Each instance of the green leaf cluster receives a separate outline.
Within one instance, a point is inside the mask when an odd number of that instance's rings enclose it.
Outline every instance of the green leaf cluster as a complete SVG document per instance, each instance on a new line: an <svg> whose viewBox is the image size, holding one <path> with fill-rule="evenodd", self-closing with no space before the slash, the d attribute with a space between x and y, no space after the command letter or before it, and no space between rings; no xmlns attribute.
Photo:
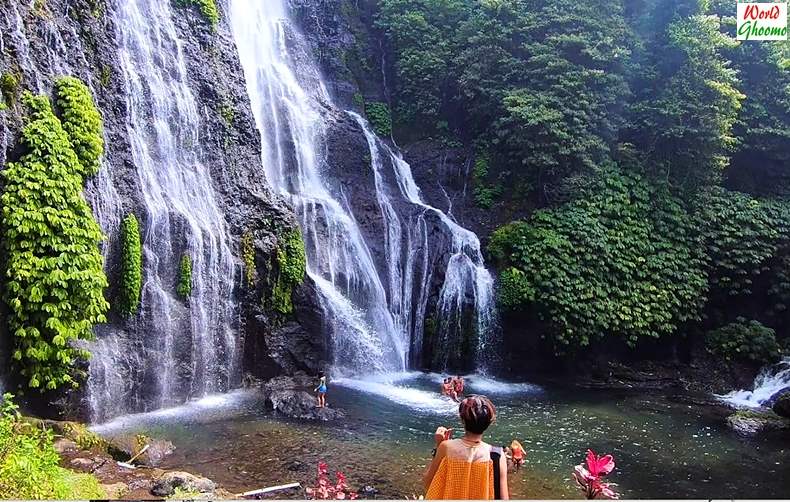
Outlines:
<svg viewBox="0 0 790 502"><path fill-rule="evenodd" d="M490 209L496 200L501 196L503 189L501 184L489 184L487 180L489 173L489 167L490 157L487 153L477 154L472 174L473 194L475 202L478 206L484 209Z"/></svg>
<svg viewBox="0 0 790 502"><path fill-rule="evenodd" d="M182 7L193 6L197 7L202 15L212 28L215 28L219 21L219 11L216 4L216 0L174 0L176 4Z"/></svg>
<svg viewBox="0 0 790 502"><path fill-rule="evenodd" d="M306 256L304 244L299 228L293 228L281 234L276 256L276 268L277 274L273 285L271 299L272 308L283 314L289 314L293 312L292 294L293 288L303 281L306 270Z"/></svg>
<svg viewBox="0 0 790 502"><path fill-rule="evenodd" d="M102 118L98 110L95 106L89 89L82 81L73 77L64 77L57 80L55 84L57 100L62 126L71 141L72 147L84 168L83 177L93 176L98 172L104 147Z"/></svg>
<svg viewBox="0 0 790 502"><path fill-rule="evenodd" d="M9 72L0 75L0 96L2 99L1 103L6 107L13 107L16 103L17 97L19 90L19 78L14 74Z"/></svg>
<svg viewBox="0 0 790 502"><path fill-rule="evenodd" d="M609 170L577 199L557 208L537 211L527 222L515 222L500 228L493 235L488 249L502 271L500 277L500 301L505 309L517 309L530 305L547 328L547 332L560 350L565 346L586 346L607 336L619 336L632 346L642 337L656 337L673 333L680 323L699 318L707 287L704 258L693 232L693 221L683 209L680 201L667 192L651 185L638 175Z"/></svg>
<svg viewBox="0 0 790 502"><path fill-rule="evenodd" d="M778 362L781 356L781 350L776 338L775 331L754 320L747 321L743 318L738 318L737 321L707 333L705 341L707 350L728 361L736 361L751 362L759 364L769 364Z"/></svg>
<svg viewBox="0 0 790 502"><path fill-rule="evenodd" d="M23 423L10 394L5 394L0 405L0 499L106 499L107 496L96 478L90 474L78 474L59 467L60 459L53 445L53 436L49 430L35 427Z"/></svg>
<svg viewBox="0 0 790 502"><path fill-rule="evenodd" d="M240 243L242 260L243 260L244 266L245 281L248 287L253 287L257 278L257 271L255 263L255 252L252 232L248 231L242 235Z"/></svg>
<svg viewBox="0 0 790 502"><path fill-rule="evenodd" d="M176 290L177 293L180 298L186 300L191 296L192 288L192 260L189 254L183 254L179 263L178 280Z"/></svg>
<svg viewBox="0 0 790 502"><path fill-rule="evenodd" d="M131 213L122 221L120 229L121 251L121 277L119 311L124 315L128 317L134 316L139 307L141 297L142 279L142 241L138 221L135 214Z"/></svg>
<svg viewBox="0 0 790 502"><path fill-rule="evenodd" d="M365 102L365 114L373 129L379 137L387 138L391 136L392 132L392 122L390 110L387 104L382 102Z"/></svg>
<svg viewBox="0 0 790 502"><path fill-rule="evenodd" d="M11 162L2 173L5 187L1 198L4 263L3 297L9 309L8 326L13 338L13 360L31 388L54 389L62 385L77 386L84 372L75 366L78 360L89 356L88 352L75 346L74 341L93 339L92 327L105 321L105 313L109 307L103 295L107 282L98 245L104 237L83 195L83 176L93 170L93 157L75 152L75 145L101 142L100 130L94 139L85 138L83 129L70 127L78 136L72 138L54 113L48 98L27 93L23 99L31 110L29 120L22 133L22 143L27 150L18 162ZM65 89L70 86L57 82L56 89ZM91 124L93 109L85 121ZM78 120L73 114L68 120Z"/></svg>

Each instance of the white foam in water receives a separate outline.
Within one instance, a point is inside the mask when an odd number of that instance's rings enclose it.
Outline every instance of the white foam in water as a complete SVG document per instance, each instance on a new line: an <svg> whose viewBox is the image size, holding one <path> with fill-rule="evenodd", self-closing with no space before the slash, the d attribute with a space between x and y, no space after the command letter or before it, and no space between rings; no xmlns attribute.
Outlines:
<svg viewBox="0 0 790 502"><path fill-rule="evenodd" d="M227 418L231 410L238 409L241 403L255 396L255 392L248 389L241 389L229 393L209 395L200 399L188 402L184 405L156 410L151 412L125 415L116 418L106 423L89 427L93 431L100 434L111 434L116 432L133 428L141 425L170 420L177 421L203 419L218 416L216 412L221 412L221 418Z"/></svg>
<svg viewBox="0 0 790 502"><path fill-rule="evenodd" d="M478 374L474 374L465 376L466 386L469 390L482 394L500 395L507 394L536 393L543 391L540 387L536 385L528 383L512 383L499 381L487 376Z"/></svg>
<svg viewBox="0 0 790 502"><path fill-rule="evenodd" d="M360 379L340 377L332 380L333 384L367 393L374 394L411 408L438 414L451 414L457 411L457 404L448 397L442 395L437 391L428 391L406 386L398 383L408 378L409 373L392 374L388 376L393 378L389 382L385 381L386 375L375 375L371 377L364 377Z"/></svg>
<svg viewBox="0 0 790 502"><path fill-rule="evenodd" d="M790 357L786 357L784 360L776 365L764 368L756 378L754 383L753 390L738 390L722 395L716 395L716 397L736 407L756 408L764 405L779 392L790 387Z"/></svg>

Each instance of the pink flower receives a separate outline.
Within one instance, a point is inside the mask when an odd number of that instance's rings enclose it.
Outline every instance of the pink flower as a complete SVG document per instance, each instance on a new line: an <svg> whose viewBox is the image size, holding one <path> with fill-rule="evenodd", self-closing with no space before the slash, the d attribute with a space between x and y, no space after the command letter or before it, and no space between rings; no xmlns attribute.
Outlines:
<svg viewBox="0 0 790 502"><path fill-rule="evenodd" d="M581 464L575 466L573 473L573 477L578 486L584 493L587 499L594 499L600 496L609 499L616 499L620 497L612 488L616 484L612 483L603 482L602 478L612 472L615 466L612 455L607 455L599 457L589 449L586 456L586 467Z"/></svg>
<svg viewBox="0 0 790 502"><path fill-rule="evenodd" d="M349 490L347 485L346 478L342 472L336 472L336 481L334 485L331 484L328 474L328 465L324 462L319 462L318 469L317 483L315 487L310 487L306 488L307 495L312 498L325 500L329 499L344 500L346 499L353 500L357 498L357 494Z"/></svg>
<svg viewBox="0 0 790 502"><path fill-rule="evenodd" d="M597 456L593 451L588 449L587 452L586 461L588 469L591 475L598 477L599 476L604 476L608 474L614 469L615 465L612 455Z"/></svg>

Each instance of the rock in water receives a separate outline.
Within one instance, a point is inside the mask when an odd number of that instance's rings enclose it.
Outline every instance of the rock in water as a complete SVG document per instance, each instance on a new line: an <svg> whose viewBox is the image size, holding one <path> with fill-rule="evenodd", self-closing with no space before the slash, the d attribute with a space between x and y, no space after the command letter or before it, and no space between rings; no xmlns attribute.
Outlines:
<svg viewBox="0 0 790 502"><path fill-rule="evenodd" d="M790 418L790 391L786 391L779 396L774 403L772 408L774 412L778 415L786 418Z"/></svg>
<svg viewBox="0 0 790 502"><path fill-rule="evenodd" d="M728 425L734 430L740 434L750 436L764 430L769 430L786 429L790 428L790 420L781 417L769 410L739 410L727 418Z"/></svg>
<svg viewBox="0 0 790 502"><path fill-rule="evenodd" d="M115 460L126 461L140 453L147 444L149 448L135 459L135 463L152 467L158 466L164 458L174 452L175 446L168 440L157 439L142 435L124 435L111 440L109 449Z"/></svg>
<svg viewBox="0 0 790 502"><path fill-rule="evenodd" d="M276 411L288 417L302 419L328 421L341 418L346 415L340 410L329 408L316 408L316 398L306 391L290 389L284 389L282 390L272 391L267 397L267 403Z"/></svg>
<svg viewBox="0 0 790 502"><path fill-rule="evenodd" d="M164 474L156 481L151 489L151 493L156 496L167 497L175 493L176 487L185 492L213 493L216 488L216 483L207 478L180 471L172 471Z"/></svg>

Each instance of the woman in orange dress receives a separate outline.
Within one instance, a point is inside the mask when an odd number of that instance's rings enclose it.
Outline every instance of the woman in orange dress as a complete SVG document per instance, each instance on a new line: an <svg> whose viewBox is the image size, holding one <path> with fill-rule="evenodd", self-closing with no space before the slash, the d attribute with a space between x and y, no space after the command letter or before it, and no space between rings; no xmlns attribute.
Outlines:
<svg viewBox="0 0 790 502"><path fill-rule="evenodd" d="M492 459L492 447L483 441L483 434L495 418L495 407L486 396L469 396L459 403L459 412L465 433L461 439L449 439L451 430L439 427L435 434L436 447L433 459L427 470L423 480L427 491L425 499L476 500L509 499L507 480L507 462L504 455L495 454L496 464Z"/></svg>

